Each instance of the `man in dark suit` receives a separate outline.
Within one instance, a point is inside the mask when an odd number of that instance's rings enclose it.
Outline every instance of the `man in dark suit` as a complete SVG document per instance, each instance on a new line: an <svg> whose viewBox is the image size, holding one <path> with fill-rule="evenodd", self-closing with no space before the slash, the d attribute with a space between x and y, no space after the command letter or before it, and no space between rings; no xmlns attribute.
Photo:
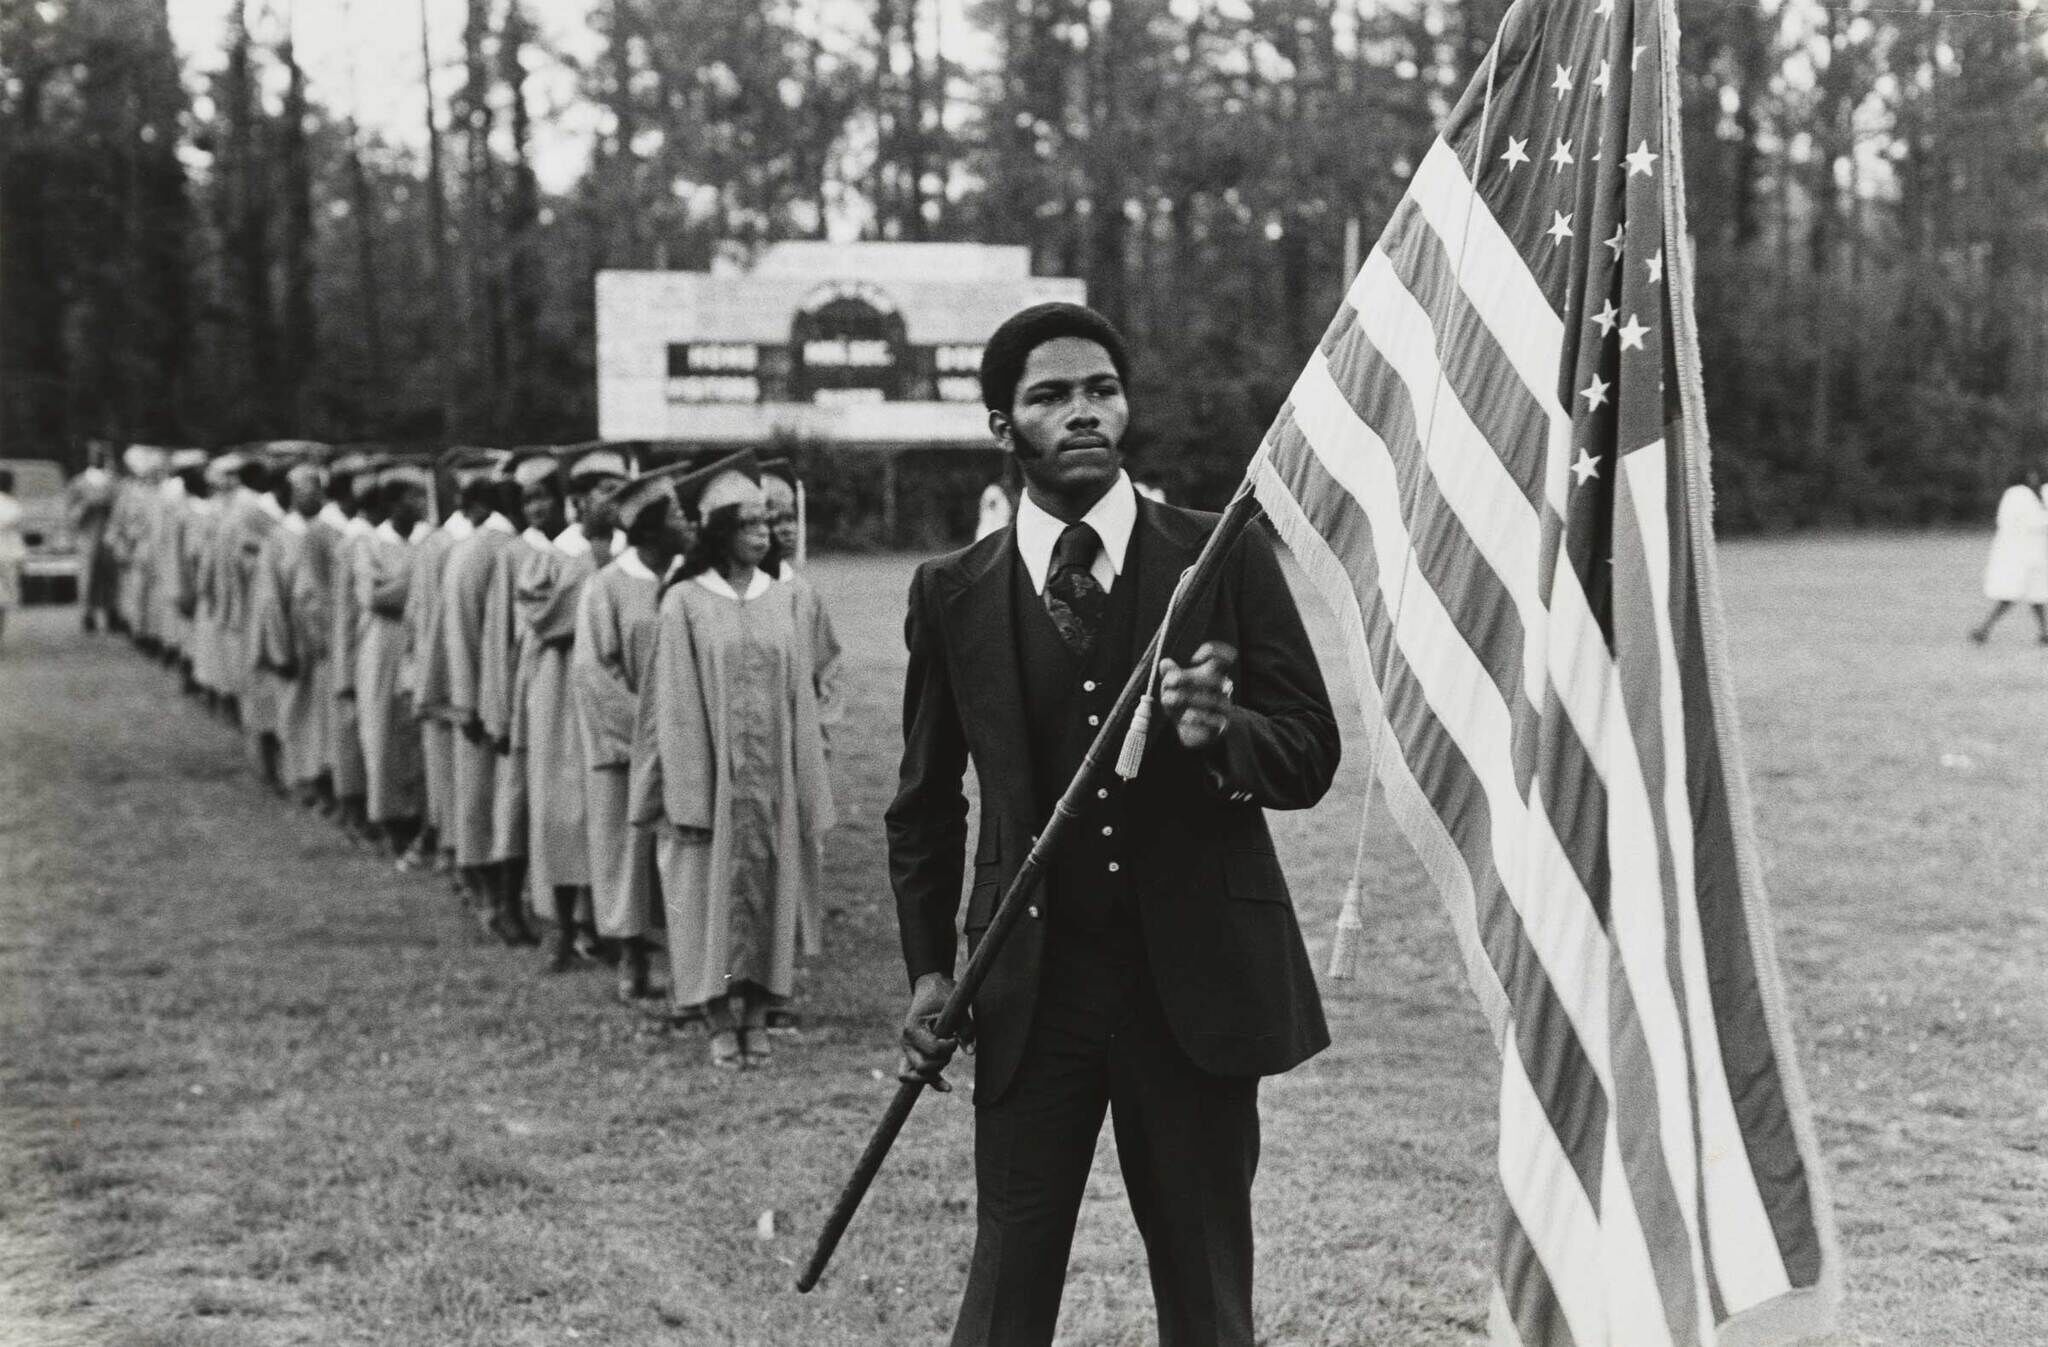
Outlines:
<svg viewBox="0 0 2048 1347"><path fill-rule="evenodd" d="M1111 1114L1130 1203L1147 1248L1163 1347L1248 1346L1253 1341L1250 1194L1258 1155L1257 1080L1303 1061L1329 1042L1310 965L1262 810L1311 807L1326 791L1339 760L1339 735L1314 655L1270 546L1254 531L1225 562L1219 584L1163 670L1161 708L1139 775L1127 784L1109 773L1097 784L975 1001L977 1238L954 1344L1049 1344L1053 1334L1076 1217L1105 1110ZM908 598L904 752L898 794L886 815L892 876L913 1000L903 1030L905 1073L946 1088L939 1074L956 1046L930 1029L953 984L967 827L962 772L973 758L983 806L963 930L971 950L1162 616L1177 579L1199 551L1216 517L1139 499L1120 463L1127 418L1124 343L1104 318L1075 304L1046 304L1019 312L991 337L980 372L992 432L1017 460L1028 488L1013 526L918 569Z"/></svg>

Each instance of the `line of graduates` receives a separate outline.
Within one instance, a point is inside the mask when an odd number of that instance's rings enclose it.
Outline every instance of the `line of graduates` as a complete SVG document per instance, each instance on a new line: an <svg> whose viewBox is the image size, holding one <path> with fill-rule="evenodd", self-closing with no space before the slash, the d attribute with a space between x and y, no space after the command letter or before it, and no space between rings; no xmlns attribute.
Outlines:
<svg viewBox="0 0 2048 1347"><path fill-rule="evenodd" d="M103 533L109 625L181 672L185 690L240 730L259 779L414 872L444 872L482 927L509 945L536 945L551 926L550 968L614 962L620 999L676 1023L705 1022L714 1066L744 1068L772 1055L770 1033L794 1029L797 972L821 947L821 840L834 821L828 741L839 716L839 647L821 603L800 572L793 480L741 454L693 471L687 464L637 474L619 449L454 450L435 465L278 441L211 457L197 450L131 462L114 487ZM455 507L436 523L435 498L446 484Z"/></svg>

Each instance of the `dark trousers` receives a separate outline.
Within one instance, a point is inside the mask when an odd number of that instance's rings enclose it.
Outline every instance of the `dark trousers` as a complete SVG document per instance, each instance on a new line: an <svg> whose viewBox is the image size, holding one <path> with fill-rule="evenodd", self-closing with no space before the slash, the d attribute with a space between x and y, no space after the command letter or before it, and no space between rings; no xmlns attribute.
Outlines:
<svg viewBox="0 0 2048 1347"><path fill-rule="evenodd" d="M1075 1225L1104 1112L1110 1111L1129 1202L1147 1250L1162 1347L1251 1347L1253 1247L1249 1198L1260 1151L1255 1078L1218 1077L1197 1070L1174 1043L1139 954L1058 938L1048 942L1035 1020L1016 1074L1001 1098L976 1112L977 1238L953 1347L1041 1347L1052 1342Z"/></svg>

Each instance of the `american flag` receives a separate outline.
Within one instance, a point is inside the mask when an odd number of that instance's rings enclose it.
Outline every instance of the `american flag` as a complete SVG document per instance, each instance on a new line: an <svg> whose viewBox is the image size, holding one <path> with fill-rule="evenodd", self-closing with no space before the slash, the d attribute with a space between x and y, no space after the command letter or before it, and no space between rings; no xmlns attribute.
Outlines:
<svg viewBox="0 0 2048 1347"><path fill-rule="evenodd" d="M1670 0L1516 0L1489 56L1427 155L1252 464L1258 500L1343 622L1386 802L1438 887L1501 1053L1494 1340L1537 1347L1765 1342L1827 1329L1840 1291L1832 1217L1789 1037L1725 667L1679 165L1675 8Z"/></svg>

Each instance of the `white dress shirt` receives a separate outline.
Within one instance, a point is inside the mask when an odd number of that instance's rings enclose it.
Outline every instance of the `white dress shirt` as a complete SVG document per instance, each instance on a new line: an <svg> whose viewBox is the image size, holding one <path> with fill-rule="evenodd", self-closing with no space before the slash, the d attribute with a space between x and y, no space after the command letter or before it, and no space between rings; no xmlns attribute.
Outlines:
<svg viewBox="0 0 2048 1347"><path fill-rule="evenodd" d="M1093 529L1100 542L1090 572L1104 593L1110 592L1121 572L1137 514L1136 493L1127 474L1120 471L1115 482L1080 521ZM1015 541L1035 591L1043 595L1055 546L1067 525L1038 505L1026 490L1018 507L1015 523Z"/></svg>

